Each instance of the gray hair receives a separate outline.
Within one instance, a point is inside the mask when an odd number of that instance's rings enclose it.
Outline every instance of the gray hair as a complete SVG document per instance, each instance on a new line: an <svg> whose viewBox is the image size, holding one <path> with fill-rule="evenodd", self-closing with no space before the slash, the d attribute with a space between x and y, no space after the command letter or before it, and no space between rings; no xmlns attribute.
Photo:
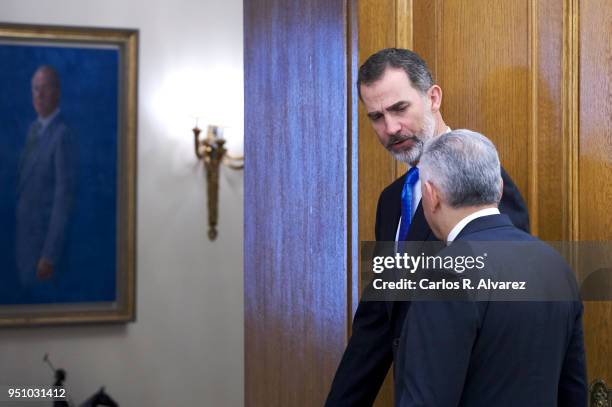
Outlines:
<svg viewBox="0 0 612 407"><path fill-rule="evenodd" d="M432 76L424 60L417 54L410 50L398 48L387 48L379 51L372 55L363 63L359 69L357 83L357 91L361 100L361 94L360 89L362 85L369 85L382 78L386 69L389 67L401 69L406 73L414 89L425 94L434 83Z"/></svg>
<svg viewBox="0 0 612 407"><path fill-rule="evenodd" d="M422 182L430 182L439 189L443 200L453 208L494 204L498 204L502 196L501 183L501 172L500 163L496 148L490 140L481 134L470 130L461 129L449 132L433 139L426 144L419 165Z"/></svg>

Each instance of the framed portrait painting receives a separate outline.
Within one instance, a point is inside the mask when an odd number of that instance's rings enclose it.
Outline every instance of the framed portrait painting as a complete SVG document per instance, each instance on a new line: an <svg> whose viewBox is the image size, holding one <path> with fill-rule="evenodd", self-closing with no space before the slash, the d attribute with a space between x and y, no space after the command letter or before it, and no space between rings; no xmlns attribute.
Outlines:
<svg viewBox="0 0 612 407"><path fill-rule="evenodd" d="M3 133L0 139L0 304L0 326L101 322L127 322L135 319L135 215L138 32L134 30L0 24L0 121Z"/></svg>

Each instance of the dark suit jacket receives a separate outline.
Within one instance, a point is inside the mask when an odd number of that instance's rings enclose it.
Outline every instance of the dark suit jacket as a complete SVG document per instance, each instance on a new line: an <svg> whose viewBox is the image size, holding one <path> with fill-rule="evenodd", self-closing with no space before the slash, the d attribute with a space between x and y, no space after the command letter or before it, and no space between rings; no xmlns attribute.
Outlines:
<svg viewBox="0 0 612 407"><path fill-rule="evenodd" d="M16 260L22 283L27 284L34 282L37 262L42 256L57 266L63 249L74 196L76 156L74 144L70 130L60 112L48 125L42 133L36 136L36 122L31 126L19 170L17 190L16 229Z"/></svg>
<svg viewBox="0 0 612 407"><path fill-rule="evenodd" d="M587 407L587 391L582 322L582 308L574 275L561 256L546 244L514 227L506 215L493 215L475 219L464 228L450 246L440 252L439 256L457 256L487 253L486 268L480 271L472 271L475 281L486 276L500 277L498 281L527 281L526 285L535 286L538 280L555 286L567 294L567 301L544 301L544 297L538 297L538 301L457 301L413 301L406 315L395 367L396 403L397 407L501 406L519 406L523 407L558 406ZM466 277L452 272L438 271L438 278ZM516 299L517 292L508 294ZM530 242L519 245L512 242ZM509 244L498 244L506 240Z"/></svg>
<svg viewBox="0 0 612 407"><path fill-rule="evenodd" d="M326 407L339 406L367 406L372 405L394 357L402 330L404 318L409 307L410 302L368 301L360 301L353 321L352 334L337 371L326 402ZM375 232L377 241L394 241L401 212L401 195L406 173L384 189L379 198L377 210ZM520 193L503 167L501 171L504 184L502 199L498 209L510 217L515 226L528 232L529 222L526 207ZM412 241L433 241L437 240L426 221L421 203L419 204L412 221L407 240Z"/></svg>

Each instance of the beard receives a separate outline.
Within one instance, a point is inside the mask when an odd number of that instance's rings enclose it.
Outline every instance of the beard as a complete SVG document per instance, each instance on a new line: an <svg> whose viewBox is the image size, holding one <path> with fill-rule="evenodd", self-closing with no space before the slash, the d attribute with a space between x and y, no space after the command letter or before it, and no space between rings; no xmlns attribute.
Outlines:
<svg viewBox="0 0 612 407"><path fill-rule="evenodd" d="M413 166L417 164L423 151L425 143L429 140L433 138L435 129L435 120L431 111L426 110L423 117L423 124L420 130L413 135L404 135L399 133L391 137L386 146L387 149L397 161ZM413 141L413 145L409 149L402 151L395 151L392 149L392 145L406 140L410 140Z"/></svg>

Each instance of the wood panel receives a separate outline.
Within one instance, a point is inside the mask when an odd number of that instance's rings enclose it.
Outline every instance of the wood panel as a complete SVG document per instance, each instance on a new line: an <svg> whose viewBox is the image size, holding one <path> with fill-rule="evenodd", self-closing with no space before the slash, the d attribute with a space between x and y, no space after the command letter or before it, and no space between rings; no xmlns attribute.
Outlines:
<svg viewBox="0 0 612 407"><path fill-rule="evenodd" d="M569 202L566 195L568 188L568 173L562 164L568 154L564 146L567 134L563 126L563 87L564 11L563 0L539 0L531 2L533 31L531 59L531 115L530 119L532 134L536 137L532 142L527 170L530 204L530 216L533 233L545 240L557 241L569 238L568 224L562 220L568 219L568 208Z"/></svg>
<svg viewBox="0 0 612 407"><path fill-rule="evenodd" d="M426 62L435 81L438 76L437 64L438 48L438 42L436 39L438 24L437 20L438 12L441 8L438 1L434 0L413 0L413 9L412 13L414 21L413 26L413 48Z"/></svg>
<svg viewBox="0 0 612 407"><path fill-rule="evenodd" d="M436 4L442 9L437 11L439 23L435 40L437 44L437 80L444 92L441 112L450 128L469 128L483 133L495 142L504 166L523 194L527 196L527 178L525 170L528 164L526 151L529 143L529 90L528 6L527 1L505 1L475 0L468 2L457 0L447 0ZM415 17L415 27L419 20Z"/></svg>
<svg viewBox="0 0 612 407"><path fill-rule="evenodd" d="M413 0L396 0L396 16L395 39L395 47L400 48L413 49L413 16L412 12L414 7ZM394 175L394 179L405 173L408 169L408 165L395 160Z"/></svg>
<svg viewBox="0 0 612 407"><path fill-rule="evenodd" d="M612 218L610 209L612 200L612 119L612 29L612 4L606 0L591 0L579 2L579 42L580 68L579 141L577 174L578 178L578 234L580 240L593 240L608 241L612 240ZM609 387L612 381L612 302L586 302L585 307L585 343L587 351L587 360L590 380L600 378L606 381Z"/></svg>
<svg viewBox="0 0 612 407"><path fill-rule="evenodd" d="M370 241L375 240L374 232L376 208L378 196L383 189L394 180L396 176L394 160L380 143L367 117L363 104L359 103L358 118L359 134L359 241ZM395 0L358 0L358 8L359 30L358 34L359 60L360 65L372 54L381 49L395 46L396 27Z"/></svg>
<svg viewBox="0 0 612 407"><path fill-rule="evenodd" d="M560 240L567 236L568 227L562 222L570 204L564 195L568 181L566 174L560 166L564 158L562 121L563 59L563 0L518 1L514 2L414 0L414 48L428 63L435 79L443 89L442 113L451 128L469 128L482 132L496 143L503 164L518 186L527 202L530 213L532 232L545 239Z"/></svg>
<svg viewBox="0 0 612 407"><path fill-rule="evenodd" d="M346 342L348 260L347 253L349 222L347 125L347 75L346 0L316 0L304 3L285 0L253 0L244 2L245 124L245 235L244 250L245 330L245 406L309 406L322 405Z"/></svg>

